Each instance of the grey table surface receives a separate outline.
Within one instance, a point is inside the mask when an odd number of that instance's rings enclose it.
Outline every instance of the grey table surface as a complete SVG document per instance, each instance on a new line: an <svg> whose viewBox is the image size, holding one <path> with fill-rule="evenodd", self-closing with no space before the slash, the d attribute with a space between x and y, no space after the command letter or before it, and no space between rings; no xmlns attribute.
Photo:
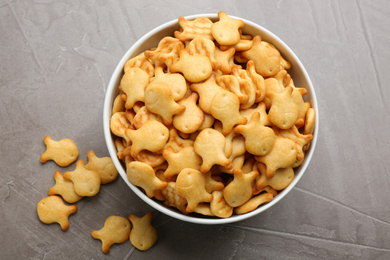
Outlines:
<svg viewBox="0 0 390 260"><path fill-rule="evenodd" d="M390 259L390 148L389 86L390 78L390 2L386 0L362 1L248 1L150 1L142 0L126 1L0 0L0 235L0 259L193 259ZM86 153L93 149L98 156L108 156L102 125L103 100L110 76L121 57L136 40L156 26L179 17L199 13L216 13L221 10L257 23L272 31L291 47L307 69L315 88L319 104L320 124L317 146L311 163L297 186L278 204L261 214L241 222L223 225L201 225L182 222L157 212L138 198L120 178L109 184L104 185L97 196L79 200L77 213L71 216L69 229L63 233L57 224L45 225L38 220L36 206L54 183L53 173L57 170L63 172L74 169L74 164L62 169L53 162L39 163L39 157L45 150L43 139L47 134L54 139L70 138L77 144L80 154L79 159L87 160ZM90 230L102 228L105 218L111 215L126 216L130 214L142 215L150 211L155 212L153 223L158 230L159 238L156 244L146 252L139 251L128 242L113 246L109 254L101 252L101 242L91 237Z"/></svg>

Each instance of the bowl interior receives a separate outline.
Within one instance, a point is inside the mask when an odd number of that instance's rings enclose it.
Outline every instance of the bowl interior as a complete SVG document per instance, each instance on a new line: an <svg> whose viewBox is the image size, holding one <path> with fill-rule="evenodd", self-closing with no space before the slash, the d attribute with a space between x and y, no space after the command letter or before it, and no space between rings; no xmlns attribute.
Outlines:
<svg viewBox="0 0 390 260"><path fill-rule="evenodd" d="M242 19L246 25L242 28L243 34L260 35L263 40L271 43L279 50L283 57L291 63L292 67L289 72L296 86L306 88L308 92L304 97L305 101L309 101L316 112L316 119L314 132L314 136L309 149L306 153L304 161L302 165L295 169L295 177L291 184L285 189L277 194L272 201L259 207L255 210L242 215L234 215L225 219L208 217L199 215L185 215L175 209L164 206L161 202L149 198L138 188L133 185L128 181L125 168L118 158L113 136L110 130L110 121L113 102L118 93L118 87L123 74L123 68L125 64L129 59L150 48L156 47L161 39L166 36L173 36L175 30L179 30L177 19L166 23L150 31L141 38L127 51L118 64L113 73L107 89L104 103L103 124L106 143L111 157L121 177L133 191L144 201L152 207L161 212L177 219L189 222L201 224L219 224L230 223L243 220L258 214L266 210L274 205L287 195L300 179L304 173L312 157L316 145L318 133L318 110L315 92L310 79L304 67L298 58L293 52L285 43L272 33L266 29L250 21L238 17L230 16L235 19ZM218 20L217 14L198 14L200 15L187 16L186 19L191 20L197 17L207 17L214 21Z"/></svg>

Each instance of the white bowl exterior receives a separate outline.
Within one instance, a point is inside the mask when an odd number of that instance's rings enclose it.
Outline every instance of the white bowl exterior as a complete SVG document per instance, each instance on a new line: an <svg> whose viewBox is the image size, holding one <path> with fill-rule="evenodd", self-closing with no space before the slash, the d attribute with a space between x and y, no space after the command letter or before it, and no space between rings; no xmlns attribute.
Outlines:
<svg viewBox="0 0 390 260"><path fill-rule="evenodd" d="M113 136L110 130L110 121L113 102L118 93L118 87L123 74L123 68L126 62L131 58L152 47L156 47L161 39L166 36L173 36L174 31L179 30L179 26L177 20L173 20L155 28L142 37L127 51L118 64L113 73L108 85L104 102L103 121L104 135L109 153L121 177L131 189L135 193L146 203L157 210L167 215L183 221L201 224L225 224L240 221L249 218L262 212L268 209L274 205L290 192L300 179L304 173L313 155L317 140L319 125L318 106L314 89L308 74L303 65L298 58L288 46L280 39L275 35L266 29L250 21L238 17L230 16L235 19L240 19L244 21L245 26L242 30L244 34L257 35L261 35L262 39L271 43L279 50L283 57L291 63L292 68L289 72L296 86L307 88L308 92L304 97L306 101L310 101L311 105L316 110L316 119L314 132L314 136L309 149L306 153L304 162L301 166L295 169L295 177L291 184L277 195L276 195L272 201L259 207L255 210L242 215L233 215L228 218L215 218L182 214L178 210L164 206L162 203L149 198L137 187L130 183L127 177L126 170L118 158ZM190 20L200 17L207 17L214 21L218 20L217 14L200 14L184 17Z"/></svg>

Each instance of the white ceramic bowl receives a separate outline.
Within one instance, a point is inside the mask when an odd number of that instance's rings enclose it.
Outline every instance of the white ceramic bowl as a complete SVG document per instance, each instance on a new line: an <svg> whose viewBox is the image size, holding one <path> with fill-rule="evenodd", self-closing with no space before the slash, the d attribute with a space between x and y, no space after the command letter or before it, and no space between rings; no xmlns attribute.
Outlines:
<svg viewBox="0 0 390 260"><path fill-rule="evenodd" d="M291 63L292 67L289 72L296 86L302 87L306 88L308 92L304 99L311 102L312 107L316 110L316 121L315 125L314 136L309 149L306 153L304 161L302 165L295 169L295 177L291 184L277 195L274 198L271 202L263 205L251 212L241 215L233 215L227 219L207 217L196 214L185 215L174 208L166 207L160 202L156 200L148 198L141 190L133 185L128 181L125 168L121 163L117 156L117 152L114 143L114 137L111 133L110 128L110 120L113 101L118 93L118 87L123 74L123 68L126 62L131 58L152 47L156 47L161 39L166 36L173 36L175 30L179 30L178 20L176 19L166 23L152 30L136 41L120 60L111 77L105 97L104 106L103 122L105 139L111 157L122 178L131 189L135 193L145 202L157 210L174 218L184 221L201 224L219 224L230 223L240 221L256 215L270 208L277 203L289 193L301 178L310 162L316 145L318 134L318 107L315 92L310 79L304 67L298 58L288 46L280 39L275 35L266 29L252 22L239 17L230 16L231 18L243 20L246 26L242 28L243 34L257 35L261 35L262 39L273 44L281 53L283 57ZM198 17L207 17L214 21L218 20L218 14L200 14L184 17L189 20L192 20Z"/></svg>

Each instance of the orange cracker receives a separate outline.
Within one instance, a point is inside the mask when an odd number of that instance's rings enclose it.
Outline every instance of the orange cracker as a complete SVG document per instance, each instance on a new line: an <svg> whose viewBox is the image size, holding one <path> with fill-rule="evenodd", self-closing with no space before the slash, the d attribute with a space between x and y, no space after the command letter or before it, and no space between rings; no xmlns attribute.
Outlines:
<svg viewBox="0 0 390 260"><path fill-rule="evenodd" d="M145 57L150 60L155 67L155 68L160 67L167 67L169 68L175 60L179 58L179 51L184 47L182 42L179 40L175 38L167 36L160 40L159 44L158 42L158 47L154 50L148 50L144 52Z"/></svg>
<svg viewBox="0 0 390 260"><path fill-rule="evenodd" d="M185 147L176 153L168 149L163 151L163 156L168 163L168 167L163 175L167 178L170 178L175 175L179 174L182 169L189 168L199 170L202 164L202 158L197 154L192 146L187 146L189 147Z"/></svg>
<svg viewBox="0 0 390 260"><path fill-rule="evenodd" d="M174 182L168 182L168 186L161 190L161 192L165 199L163 203L164 203L165 206L169 207L173 207L179 210L184 214L187 215L188 213L186 210L187 201L184 197L180 196L176 190L176 183Z"/></svg>
<svg viewBox="0 0 390 260"><path fill-rule="evenodd" d="M213 174L212 171L208 171L207 173L204 173L206 179L205 188L208 193L211 193L215 191L219 191L223 190L224 186L225 185L221 182L223 181L216 180L213 178Z"/></svg>
<svg viewBox="0 0 390 260"><path fill-rule="evenodd" d="M193 146L194 142L193 140L188 139L184 139L179 136L177 130L173 128L169 131L169 139L164 148L164 150L170 150L176 153L177 153L182 149L186 147Z"/></svg>
<svg viewBox="0 0 390 260"><path fill-rule="evenodd" d="M219 69L226 75L230 74L233 67L237 66L234 62L234 60L235 48L232 47L225 50L223 50L219 49L216 45L215 49L214 56L216 60L219 64Z"/></svg>
<svg viewBox="0 0 390 260"><path fill-rule="evenodd" d="M308 134L313 134L314 132L315 121L316 115L315 111L313 108L309 108L306 114L305 118L305 122L303 134L307 135ZM303 151L307 151L309 149L310 145L310 143L307 144L303 146Z"/></svg>
<svg viewBox="0 0 390 260"><path fill-rule="evenodd" d="M155 120L160 122L163 123L163 119L161 116L151 112L145 107L147 106L143 106L139 109L138 109L133 119L133 124L136 129L138 129L146 122L150 120Z"/></svg>
<svg viewBox="0 0 390 260"><path fill-rule="evenodd" d="M117 112L124 112L126 110L125 107L125 100L122 99L122 93L121 93L117 95L113 102L112 113L112 115L116 113Z"/></svg>
<svg viewBox="0 0 390 260"><path fill-rule="evenodd" d="M162 67L156 67L155 72L156 76L152 79L149 85L158 85L162 86L167 87L171 90L172 96L175 102L176 101L181 100L185 95L187 91L187 84L185 79L181 74L177 73L164 73Z"/></svg>
<svg viewBox="0 0 390 260"><path fill-rule="evenodd" d="M263 187L269 186L275 189L276 190L282 190L286 188L292 181L294 177L294 171L292 167L285 168L281 168L277 170L272 178L268 178L265 172L266 168L264 164L259 163L258 168L261 173L261 174L260 178L256 181L256 189L259 190L265 188Z"/></svg>
<svg viewBox="0 0 390 260"><path fill-rule="evenodd" d="M194 38L194 39L190 41L186 48L191 55L203 55L207 56L210 60L212 65L213 70L215 70L219 69L221 65L215 58L215 53L216 47L213 41L204 37L199 36Z"/></svg>
<svg viewBox="0 0 390 260"><path fill-rule="evenodd" d="M131 129L133 128L132 125L127 118L125 112L117 112L111 116L110 123L110 129L113 134L126 140L127 144L129 144L130 140L126 135L126 133L125 135L126 129Z"/></svg>
<svg viewBox="0 0 390 260"><path fill-rule="evenodd" d="M274 75L280 70L281 56L278 50L266 44L261 40L261 36L255 36L252 41L253 41L252 48L248 50L241 53L242 57L248 60L253 60L255 64L256 71L264 77L268 77Z"/></svg>
<svg viewBox="0 0 390 260"><path fill-rule="evenodd" d="M299 132L296 126L294 126L289 129L286 130L274 128L275 130L275 134L281 137L284 137L294 141L297 147L297 160L301 160L304 158L304 154L303 147L309 143L310 143L313 138L313 135L311 134L304 135Z"/></svg>
<svg viewBox="0 0 390 260"><path fill-rule="evenodd" d="M240 110L240 114L246 118L247 118L248 121L248 123L251 118L253 114L253 113L258 112L260 115L260 123L264 126L272 126L271 122L269 121L267 112L266 111L266 106L264 102L259 102L256 107Z"/></svg>
<svg viewBox="0 0 390 260"><path fill-rule="evenodd" d="M215 191L211 194L213 195L213 199L210 203L210 208L213 215L223 218L227 218L231 216L233 213L233 207L232 207L226 202L224 198L223 191Z"/></svg>
<svg viewBox="0 0 390 260"><path fill-rule="evenodd" d="M137 57L132 58L125 63L124 68L124 72L125 72L131 68L139 68L145 71L149 76L149 77L153 77L154 75L154 68L150 61L145 57L145 53L142 53L136 56Z"/></svg>

